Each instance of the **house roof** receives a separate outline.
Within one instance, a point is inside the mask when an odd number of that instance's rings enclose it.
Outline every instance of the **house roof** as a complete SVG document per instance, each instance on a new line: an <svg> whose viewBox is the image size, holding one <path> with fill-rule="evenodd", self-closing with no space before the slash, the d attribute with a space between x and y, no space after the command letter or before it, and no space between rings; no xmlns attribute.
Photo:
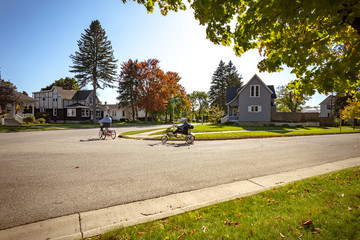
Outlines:
<svg viewBox="0 0 360 240"><path fill-rule="evenodd" d="M87 106L79 103L75 103L70 105L69 105L65 108L84 108L89 109L90 107L91 106Z"/></svg>
<svg viewBox="0 0 360 240"><path fill-rule="evenodd" d="M92 90L79 90L81 91L77 91L73 96L71 100L76 101L85 101L88 97L91 94Z"/></svg>
<svg viewBox="0 0 360 240"><path fill-rule="evenodd" d="M18 98L15 100L18 102L36 102L36 100L35 99L28 96L22 93L14 91L16 92L14 92L16 96L17 94Z"/></svg>
<svg viewBox="0 0 360 240"><path fill-rule="evenodd" d="M71 100L76 93L78 91L74 90L66 90L61 87L56 86L52 87L55 88L59 93L63 99L67 100ZM51 91L54 89L49 90Z"/></svg>
<svg viewBox="0 0 360 240"><path fill-rule="evenodd" d="M255 76L271 93L271 98L273 99L277 98L274 86L272 85L265 85L265 83L255 74L244 86L240 87L229 87L227 88L226 99L226 104L229 104L234 101L245 88L254 78Z"/></svg>
<svg viewBox="0 0 360 240"><path fill-rule="evenodd" d="M326 104L331 100L332 97L334 100L335 96L331 95L328 96L328 97L324 99L320 104L319 102L319 105Z"/></svg>

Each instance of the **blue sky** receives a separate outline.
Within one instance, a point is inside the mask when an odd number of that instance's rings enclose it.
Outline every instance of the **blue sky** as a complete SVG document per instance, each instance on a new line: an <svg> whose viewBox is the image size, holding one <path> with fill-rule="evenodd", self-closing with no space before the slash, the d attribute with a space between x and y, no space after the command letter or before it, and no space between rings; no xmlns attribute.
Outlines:
<svg viewBox="0 0 360 240"><path fill-rule="evenodd" d="M184 86L187 92L198 91L209 91L212 76L221 59L226 63L230 60L234 63L246 83L255 73L267 84L277 86L286 84L295 78L288 68L279 73L258 73L257 64L261 59L257 51L251 51L244 54L240 57L236 57L231 47L217 46L206 39L205 26L200 26L190 9L184 12L170 12L165 18L156 9L153 14L148 14L144 6L131 2L123 4L121 0L63 0L59 1L47 0L0 0L0 63L1 77L14 83L20 91L31 93L37 91L58 79L66 77L74 77L69 71L72 62L69 56L78 50L77 42L84 30L88 28L92 20L99 20L113 46L114 55L118 62L118 72L122 62L132 59L145 60L151 58L159 58L161 68L165 71L177 71L182 78L180 84ZM102 102L115 103L117 95L116 89L107 89L99 92L99 97ZM318 105L326 96L317 94L306 104L311 106Z"/></svg>

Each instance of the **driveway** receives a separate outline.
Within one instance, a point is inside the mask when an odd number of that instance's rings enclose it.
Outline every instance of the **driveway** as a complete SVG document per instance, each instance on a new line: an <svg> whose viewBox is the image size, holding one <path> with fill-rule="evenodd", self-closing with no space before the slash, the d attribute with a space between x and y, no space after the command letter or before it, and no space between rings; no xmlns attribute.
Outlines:
<svg viewBox="0 0 360 240"><path fill-rule="evenodd" d="M145 141L125 139L107 140L97 140L98 129L86 129L84 130L67 130L9 133L0 133L0 187L1 191L0 200L0 229L3 229L73 213L86 211L197 189L251 178L360 156L360 134L280 138L198 142L190 146L182 142L170 142L164 145L157 141ZM128 131L128 128L117 128L117 132Z"/></svg>

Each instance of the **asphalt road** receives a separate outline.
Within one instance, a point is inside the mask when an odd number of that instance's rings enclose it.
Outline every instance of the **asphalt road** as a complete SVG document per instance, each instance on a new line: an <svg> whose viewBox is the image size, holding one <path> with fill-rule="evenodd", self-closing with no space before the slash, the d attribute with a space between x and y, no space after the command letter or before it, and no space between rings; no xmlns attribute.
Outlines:
<svg viewBox="0 0 360 240"><path fill-rule="evenodd" d="M360 134L258 139L218 141L197 141L190 146L182 142L169 142L163 146L160 142L123 139L110 140L97 140L98 129L88 129L84 130L66 130L8 133L0 133L0 230L50 218L132 202L246 179L360 156ZM117 128L117 132L128 130L128 128Z"/></svg>

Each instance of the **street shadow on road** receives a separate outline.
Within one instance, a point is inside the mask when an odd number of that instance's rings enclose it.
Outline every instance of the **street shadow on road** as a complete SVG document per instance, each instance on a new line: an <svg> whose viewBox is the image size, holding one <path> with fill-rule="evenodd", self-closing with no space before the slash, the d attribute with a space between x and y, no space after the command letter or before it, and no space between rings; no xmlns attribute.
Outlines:
<svg viewBox="0 0 360 240"><path fill-rule="evenodd" d="M159 143L151 144L148 145L151 146L151 147L159 145L159 146L174 147L189 147L193 144L190 145L186 143L180 143L172 142L168 143L170 142L164 144L160 142Z"/></svg>
<svg viewBox="0 0 360 240"><path fill-rule="evenodd" d="M80 142L84 142L95 141L105 141L103 139L97 138L91 138L87 139L80 139Z"/></svg>

